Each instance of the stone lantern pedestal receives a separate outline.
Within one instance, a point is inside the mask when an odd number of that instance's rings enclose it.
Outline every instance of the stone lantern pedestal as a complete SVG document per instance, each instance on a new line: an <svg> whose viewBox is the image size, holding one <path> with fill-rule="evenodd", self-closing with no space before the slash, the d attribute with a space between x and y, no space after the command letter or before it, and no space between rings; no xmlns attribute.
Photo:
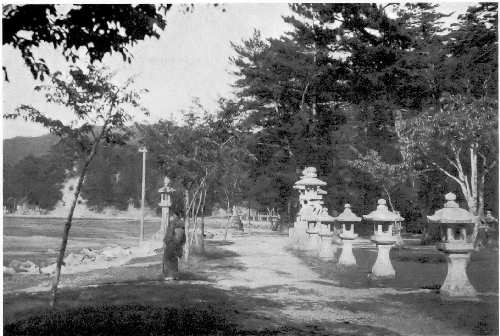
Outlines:
<svg viewBox="0 0 500 336"><path fill-rule="evenodd" d="M377 209L364 217L367 220L373 221L375 226L374 234L370 239L377 245L377 257L372 269L372 278L395 278L396 273L390 259L390 249L397 243L397 237L393 236L393 223L404 220L402 217L388 210L385 199L379 199L378 202Z"/></svg>
<svg viewBox="0 0 500 336"><path fill-rule="evenodd" d="M470 233L475 222L478 218L466 210L460 208L456 202L456 197L453 193L449 193L445 196L446 202L444 208L436 211L434 215L428 217L429 221L439 223L444 226L445 230L441 230L443 243L437 243L437 249L445 254L448 264L447 276L440 289L441 297L446 300L477 300L477 293L470 282L466 272L466 269L469 262L471 253L474 249Z"/></svg>
<svg viewBox="0 0 500 336"><path fill-rule="evenodd" d="M305 249L311 251L317 251L319 248L320 244L319 227L319 223L313 222L312 223L308 223L308 228L306 232L307 234L307 238L306 242Z"/></svg>
<svg viewBox="0 0 500 336"><path fill-rule="evenodd" d="M376 260L372 268L372 274L374 278L395 278L396 274L390 259L390 251L392 247L396 244L396 238L388 235L375 235L370 238L376 244L378 252Z"/></svg>
<svg viewBox="0 0 500 336"><path fill-rule="evenodd" d="M230 220L231 226L234 229L238 231L243 231L243 224L237 210L235 206L233 206L233 212Z"/></svg>
<svg viewBox="0 0 500 336"><path fill-rule="evenodd" d="M477 292L476 291L470 282L466 272L467 266L470 260L470 254L474 247L469 248L450 246L442 246L437 248L444 253L445 253L448 265L447 275L444 282L440 288L440 294L445 299L476 299Z"/></svg>
<svg viewBox="0 0 500 336"><path fill-rule="evenodd" d="M358 237L358 235L348 231L347 232L343 232L339 235L342 240L342 251L338 262L339 264L347 266L356 265L356 260L352 250L352 244L354 240Z"/></svg>
<svg viewBox="0 0 500 336"><path fill-rule="evenodd" d="M321 224L321 227L318 234L320 238L320 242L318 254L319 258L326 259L330 259L334 258L335 250L333 249L332 242L333 233L330 230L330 226L326 224Z"/></svg>
<svg viewBox="0 0 500 336"><path fill-rule="evenodd" d="M342 223L342 231L339 236L342 241L342 251L338 261L339 264L347 266L356 265L356 260L353 254L352 247L353 240L359 236L354 233L354 222L360 222L361 218L357 216L352 212L350 208L350 204L345 204L344 211L340 215L335 218L335 220ZM349 229L345 228L349 225Z"/></svg>

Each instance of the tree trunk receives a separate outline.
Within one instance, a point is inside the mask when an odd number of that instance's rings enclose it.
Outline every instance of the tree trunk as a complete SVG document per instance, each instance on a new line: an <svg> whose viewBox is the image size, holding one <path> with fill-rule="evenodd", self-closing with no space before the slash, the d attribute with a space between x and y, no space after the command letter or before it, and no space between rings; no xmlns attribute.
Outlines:
<svg viewBox="0 0 500 336"><path fill-rule="evenodd" d="M224 236L224 240L227 240L227 235L230 222L231 215L230 214L230 202L228 194L226 190L225 191L224 189L226 198L227 206L226 211L227 215L227 219Z"/></svg>
<svg viewBox="0 0 500 336"><path fill-rule="evenodd" d="M61 245L58 256L56 264L56 271L51 290L52 296L50 303L50 307L55 307L57 291L61 273L61 270L67 245L69 234L71 228L73 215L79 196L87 170L96 153L101 140L107 126L107 121L103 126L103 127L98 137L95 141L92 147L91 151L84 164L74 193L74 196L66 222L64 227Z"/></svg>
<svg viewBox="0 0 500 336"><path fill-rule="evenodd" d="M390 194L388 190L385 186L384 184L383 187L383 188L388 198L388 201L392 212L393 210L393 213L395 209L394 208Z"/></svg>
<svg viewBox="0 0 500 336"><path fill-rule="evenodd" d="M481 217L482 219L484 216L484 190L485 178L485 174L481 174L481 175L478 181L478 202L477 215Z"/></svg>
<svg viewBox="0 0 500 336"><path fill-rule="evenodd" d="M470 211L477 215L478 193L478 183L477 160L477 146L478 145L474 144L470 147L470 158L471 172L470 185L471 193L472 207Z"/></svg>
<svg viewBox="0 0 500 336"><path fill-rule="evenodd" d="M189 190L187 189L186 188L184 197L185 201L185 209L184 228L186 236L186 242L183 248L184 252L183 253L184 260L187 261L189 257L190 246L189 231L189 215L190 207L189 198L190 200L189 194Z"/></svg>
<svg viewBox="0 0 500 336"><path fill-rule="evenodd" d="M201 219L201 246L200 244L201 252L204 253L205 251L205 246L204 242L205 240L205 223L204 218L205 220L205 203L207 190L205 188L203 195Z"/></svg>

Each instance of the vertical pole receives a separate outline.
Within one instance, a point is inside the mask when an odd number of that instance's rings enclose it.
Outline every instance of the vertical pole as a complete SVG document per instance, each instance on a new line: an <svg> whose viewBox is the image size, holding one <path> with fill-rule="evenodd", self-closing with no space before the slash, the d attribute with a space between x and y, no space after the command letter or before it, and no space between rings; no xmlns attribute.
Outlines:
<svg viewBox="0 0 500 336"><path fill-rule="evenodd" d="M145 147L142 148L138 150L143 154L142 171L142 188L141 207L141 211L140 232L140 243L142 243L144 239L144 216L145 196L145 177L146 157L146 153L147 151Z"/></svg>

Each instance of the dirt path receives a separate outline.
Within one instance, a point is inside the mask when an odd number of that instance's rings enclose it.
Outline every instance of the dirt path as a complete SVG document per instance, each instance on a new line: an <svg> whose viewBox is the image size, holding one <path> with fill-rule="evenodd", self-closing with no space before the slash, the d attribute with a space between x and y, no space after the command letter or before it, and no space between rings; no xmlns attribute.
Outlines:
<svg viewBox="0 0 500 336"><path fill-rule="evenodd" d="M252 231L251 234L235 235L227 241L223 241L220 234L207 242L207 252L201 256L193 255L188 264L182 265L180 281L165 282L161 276L161 255L137 259L126 265L82 273L64 275L61 283L60 306L65 308L107 304L121 305L138 304L146 306L162 304L177 308L192 305L196 307L209 306L226 315L227 319L240 325L242 330L270 330L272 335L376 335L383 336L412 335L498 335L498 296L494 296L491 300L473 304L465 303L445 304L434 291L421 289L412 290L391 288L391 285L359 281L366 276L362 267L357 268L358 272L349 271L342 276L332 262L320 262L312 255L308 257L289 249L287 236ZM4 278L4 320L12 321L21 316L36 315L46 310L51 278L41 275L17 275L10 278ZM413 277L416 270L421 270L426 264L416 264L415 269L407 272L406 277ZM361 251L373 248L365 245ZM358 259L358 263L364 260L366 265L370 260Z"/></svg>
<svg viewBox="0 0 500 336"><path fill-rule="evenodd" d="M237 255L233 258L239 267L229 268L224 272L213 272L216 281L214 286L224 289L242 291L255 298L264 298L279 303L280 309L267 309L263 307L260 312L274 317L278 314L297 323L313 322L351 323L382 327L403 335L464 335L471 334L452 327L444 321L438 320L424 311L389 298L393 296L413 294L428 293L428 290L403 291L390 288L370 288L354 289L342 287L335 281L322 279L316 272L287 250L287 238L283 236L261 235L246 235L233 238L234 243L223 248Z"/></svg>

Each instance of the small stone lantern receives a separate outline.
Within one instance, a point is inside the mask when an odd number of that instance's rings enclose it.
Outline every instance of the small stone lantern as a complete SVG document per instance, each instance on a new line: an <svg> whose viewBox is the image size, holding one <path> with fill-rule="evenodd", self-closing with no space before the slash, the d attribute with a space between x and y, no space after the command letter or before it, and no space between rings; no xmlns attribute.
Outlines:
<svg viewBox="0 0 500 336"><path fill-rule="evenodd" d="M441 296L446 299L476 299L476 292L469 280L466 271L467 264L469 263L471 252L473 251L472 232L473 227L478 218L468 211L459 207L456 202L456 195L452 193L445 194L446 202L443 209L437 210L434 215L428 217L428 221L442 224L442 242L437 244L437 248L445 254L448 262L448 269L446 278L440 289Z"/></svg>
<svg viewBox="0 0 500 336"><path fill-rule="evenodd" d="M234 229L240 231L244 231L243 224L237 210L236 206L233 206L233 212L230 220L233 228Z"/></svg>
<svg viewBox="0 0 500 336"><path fill-rule="evenodd" d="M376 245L378 250L377 257L372 269L372 276L375 278L395 278L395 272L390 259L390 250L392 246L394 246L397 241L397 237L393 235L393 229L394 223L403 221L404 219L400 216L388 210L385 199L379 199L378 202L377 209L369 214L362 217L365 219L374 222L374 235L370 238Z"/></svg>
<svg viewBox="0 0 500 336"><path fill-rule="evenodd" d="M322 208L316 217L318 221L316 224L319 239L318 254L319 258L326 259L333 259L335 254L335 250L332 244L333 233L330 229L330 225L327 223L334 222L334 218L328 214L327 208Z"/></svg>
<svg viewBox="0 0 500 336"><path fill-rule="evenodd" d="M335 217L335 221L342 223L342 230L339 236L342 240L342 251L338 262L339 264L348 266L351 265L356 265L356 260L353 254L352 249L352 244L353 240L357 238L359 235L354 233L354 224L361 221L361 217L357 216L352 212L350 204L345 204L344 210L339 216Z"/></svg>
<svg viewBox="0 0 500 336"><path fill-rule="evenodd" d="M171 195L175 190L170 185L170 180L167 176L164 179L164 186L157 191L160 193L160 201L159 206L161 207L162 211L161 223L160 232L165 233L167 228L169 224L169 209L171 205Z"/></svg>

